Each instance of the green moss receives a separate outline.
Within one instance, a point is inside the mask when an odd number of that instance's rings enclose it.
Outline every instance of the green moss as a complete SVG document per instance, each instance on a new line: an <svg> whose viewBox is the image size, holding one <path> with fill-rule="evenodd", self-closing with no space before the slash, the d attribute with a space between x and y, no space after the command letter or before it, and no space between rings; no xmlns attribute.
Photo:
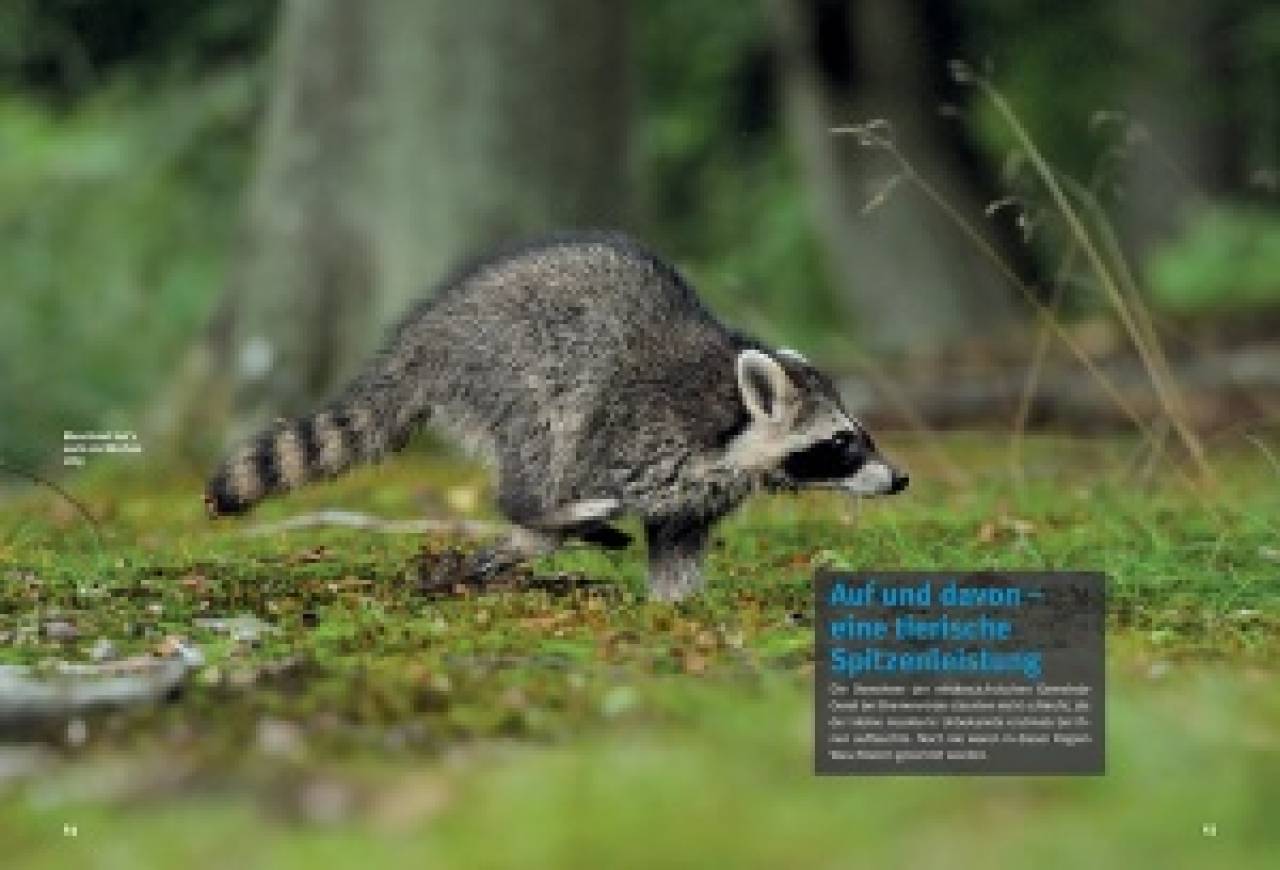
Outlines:
<svg viewBox="0 0 1280 870"><path fill-rule="evenodd" d="M924 863L980 847L1001 867L1035 853L1050 865L1117 865L1142 855L1250 867L1268 844L1258 808L1273 803L1280 710L1274 671L1280 633L1280 487L1262 454L1223 455L1219 496L1189 490L1175 473L1147 485L1125 474L1116 442L1032 442L1022 485L1006 478L1004 452L976 439L951 438L940 444L971 481L945 485L921 445L901 448L916 481L909 496L856 506L830 496L758 500L717 530L707 595L674 608L643 601L643 550L607 555L577 547L537 565L539 576L574 573L570 580L425 597L417 589L419 565L459 542L440 538L332 530L243 535L257 521L332 505L402 516L440 511L449 487L475 489L476 515L491 514L478 472L451 460L405 459L296 495L247 520L210 523L201 516L196 478L90 473L69 485L102 522L102 549L53 493L33 490L0 506L0 661L84 659L96 639L109 638L122 654L148 651L172 633L197 643L207 660L180 699L159 708L94 717L85 746L0 801L18 856L32 866L63 866L107 847L153 866L206 863L293 866L319 854L439 862L447 866L595 866L622 858L635 866L807 866L845 849L893 863ZM1100 568L1110 575L1111 767L1104 780L814 780L810 775L807 701L812 668L811 574L819 566ZM248 613L275 627L252 641L234 639L195 620ZM74 623L78 638L54 642L34 628L53 617ZM59 831L68 818L90 832L70 842ZM1203 837L1203 821L1220 825L1219 842ZM99 768L118 761L126 772L112 779Z"/></svg>

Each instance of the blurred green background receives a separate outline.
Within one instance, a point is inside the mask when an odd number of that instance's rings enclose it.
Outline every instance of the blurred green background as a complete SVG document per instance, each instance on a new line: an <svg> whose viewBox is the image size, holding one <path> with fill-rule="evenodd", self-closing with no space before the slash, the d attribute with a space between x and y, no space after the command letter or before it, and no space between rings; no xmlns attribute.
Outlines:
<svg viewBox="0 0 1280 870"><path fill-rule="evenodd" d="M564 226L622 225L680 264L725 318L840 366L867 353L893 360L1019 332L1032 321L1026 301L882 154L828 128L885 118L901 151L1044 301L1058 293L1065 318L1109 316L1095 277L1072 254L1073 241L989 99L948 74L948 61L962 59L1001 91L1054 169L1090 191L1158 318L1274 325L1280 294L1280 10L1266 1L1105 3L1091 0L1053 8L1004 0L895 3L835 0L584 2L370 4L354 10L339 2L11 0L0 9L0 455L26 468L55 462L62 429L141 428L205 461L230 429L309 404L347 375L392 318L464 257L500 240ZM273 350L268 376L240 374L236 363L258 337Z"/></svg>

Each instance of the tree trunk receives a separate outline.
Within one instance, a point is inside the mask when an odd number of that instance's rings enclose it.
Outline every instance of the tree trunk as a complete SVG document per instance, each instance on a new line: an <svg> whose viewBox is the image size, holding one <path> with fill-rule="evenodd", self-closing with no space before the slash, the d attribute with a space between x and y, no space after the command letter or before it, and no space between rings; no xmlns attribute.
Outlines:
<svg viewBox="0 0 1280 870"><path fill-rule="evenodd" d="M897 170L886 154L858 147L855 137L831 134L831 128L884 118L891 124L893 140L915 167L960 213L989 233L983 210L996 195L981 189L969 164L976 158L955 147L960 132L940 117L936 78L945 73L945 47L940 51L925 19L925 4L885 0L772 0L789 124L809 185L815 216L834 277L866 341L876 349L901 352L962 341L969 336L1007 328L1018 320L1011 287L926 195L909 184L897 184L887 197L878 198ZM867 203L879 202L864 214Z"/></svg>
<svg viewBox="0 0 1280 870"><path fill-rule="evenodd" d="M461 258L503 239L562 227L627 224L630 181L626 4L578 0L533 0L514 8L501 0L384 0L375 4L336 0L286 0L277 47L277 72L271 89L257 167L247 198L239 256L207 335L177 379L157 428L176 441L204 436L199 453L244 435L272 417L297 413L314 404L353 372L389 323Z"/></svg>
<svg viewBox="0 0 1280 870"><path fill-rule="evenodd" d="M389 183L386 248L388 299L393 310L423 291L423 282L440 278L459 258L498 240L548 229L593 226L624 226L629 223L631 178L627 3L595 0L538 0L517 4L499 0L393 0L399 15L382 17L382 41L390 80L385 84L390 113L397 125L387 139Z"/></svg>

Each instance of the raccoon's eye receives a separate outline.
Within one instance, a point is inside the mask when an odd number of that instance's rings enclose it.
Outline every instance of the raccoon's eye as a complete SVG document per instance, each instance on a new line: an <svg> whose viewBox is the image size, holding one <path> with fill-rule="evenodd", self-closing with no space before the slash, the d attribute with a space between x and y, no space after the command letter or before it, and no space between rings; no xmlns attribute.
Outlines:
<svg viewBox="0 0 1280 870"><path fill-rule="evenodd" d="M832 434L831 440L838 446L845 449L858 448L867 452L875 452L876 448L869 434L864 431L839 430Z"/></svg>

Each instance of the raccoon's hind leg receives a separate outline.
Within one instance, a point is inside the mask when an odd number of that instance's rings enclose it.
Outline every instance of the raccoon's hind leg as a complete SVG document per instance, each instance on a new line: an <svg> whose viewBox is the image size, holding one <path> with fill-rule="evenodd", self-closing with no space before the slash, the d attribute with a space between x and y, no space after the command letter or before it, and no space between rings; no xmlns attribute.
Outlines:
<svg viewBox="0 0 1280 870"><path fill-rule="evenodd" d="M501 510L514 527L505 541L474 553L468 560L468 579L483 582L521 563L550 553L559 548L567 538L574 537L612 549L625 548L630 542L630 536L608 525L607 521L620 510L620 501L610 498L584 499L547 510L535 488L522 474L512 472L521 467L517 462L502 465L498 482L499 493L498 502Z"/></svg>
<svg viewBox="0 0 1280 870"><path fill-rule="evenodd" d="M632 536L611 525L608 521L619 513L621 505L617 499L602 498L581 500L557 508L531 521L531 525L543 529L555 529L570 537L611 550L627 549L632 540Z"/></svg>
<svg viewBox="0 0 1280 870"><path fill-rule="evenodd" d="M513 528L505 540L477 551L469 557L466 572L470 581L482 583L521 563L552 552L563 543L564 533L557 529L545 526L537 521L543 512L537 491L523 472L517 456L511 456L501 463L498 476L498 506Z"/></svg>
<svg viewBox="0 0 1280 870"><path fill-rule="evenodd" d="M708 538L709 525L705 520L682 517L649 518L645 525L648 550L649 571L648 580L650 597L655 600L674 602L682 600L700 591L703 585L701 566Z"/></svg>
<svg viewBox="0 0 1280 870"><path fill-rule="evenodd" d="M627 549L633 539L630 535L604 522L581 523L565 529L543 529L517 525L502 542L476 551L468 558L464 571L467 579L481 584L522 563L550 553L559 548L567 538L572 537L611 550Z"/></svg>

